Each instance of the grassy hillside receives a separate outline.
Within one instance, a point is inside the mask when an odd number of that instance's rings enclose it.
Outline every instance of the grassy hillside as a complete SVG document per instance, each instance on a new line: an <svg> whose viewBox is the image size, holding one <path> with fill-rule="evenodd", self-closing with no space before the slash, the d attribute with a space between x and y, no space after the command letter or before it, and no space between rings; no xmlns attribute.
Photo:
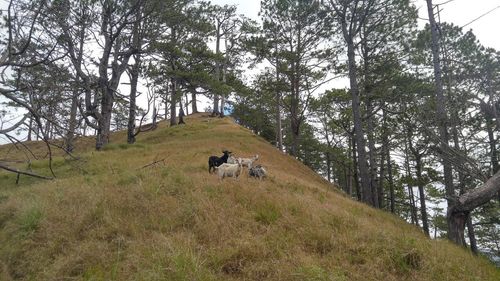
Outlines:
<svg viewBox="0 0 500 281"><path fill-rule="evenodd" d="M92 152L93 140L81 139L78 146L81 161L58 157L53 161L58 180L47 181L21 176L19 185L15 185L16 175L0 171L0 280L326 280L500 280L500 272L485 259L477 257L445 241L430 241L416 228L387 213L370 208L347 198L309 169L292 158L282 154L262 139L227 119L208 119L198 115L187 118L188 125L169 128L160 126L156 131L140 134L137 145L124 145L125 132L117 132L113 137L113 143L103 152ZM242 175L238 180L226 179L221 182L213 175L208 175L207 158L211 155L219 155L224 148L241 155L260 154L259 162L268 168L271 177L261 182ZM0 157L12 159L25 157L10 146L0 146ZM32 162L33 170L48 175L45 160ZM43 155L41 143L29 143L35 152ZM140 168L161 158L166 161L144 168Z"/></svg>

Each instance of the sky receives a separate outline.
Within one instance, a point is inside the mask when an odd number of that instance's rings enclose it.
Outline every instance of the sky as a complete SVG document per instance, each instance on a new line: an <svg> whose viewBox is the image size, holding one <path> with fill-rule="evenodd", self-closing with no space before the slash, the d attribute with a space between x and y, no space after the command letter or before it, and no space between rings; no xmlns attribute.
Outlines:
<svg viewBox="0 0 500 281"><path fill-rule="evenodd" d="M440 11L441 21L451 22L459 26L463 26L489 11L492 11L483 17L464 27L464 31L471 29L484 46L494 48L500 51L500 33L497 28L500 28L500 0L433 0L433 5L440 4ZM260 0L212 0L211 3L220 5L229 4L233 4L238 6L238 12L247 16L253 19L259 19L258 14L260 7ZM419 23L422 27L428 20L427 12L426 0L411 0L414 5L419 9Z"/></svg>

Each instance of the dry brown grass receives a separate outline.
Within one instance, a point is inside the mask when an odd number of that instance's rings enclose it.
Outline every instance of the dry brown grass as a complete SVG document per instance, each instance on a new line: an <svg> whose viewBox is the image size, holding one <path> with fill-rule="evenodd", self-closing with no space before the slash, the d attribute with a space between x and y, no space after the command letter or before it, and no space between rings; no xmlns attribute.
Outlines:
<svg viewBox="0 0 500 281"><path fill-rule="evenodd" d="M187 118L188 125L169 128L163 125L154 131L140 135L137 144L132 146L124 144L125 132L115 133L112 145L100 154L92 151L93 144L90 140L81 141L79 147L80 163L59 157L55 161L57 180L50 182L21 178L21 186L15 186L15 176L0 171L0 279L8 280L388 280L500 280L500 272L482 258L478 258L446 241L430 241L416 228L391 215L348 199L311 170L292 158L279 152L263 140L228 119L209 119L198 115ZM220 182L216 176L208 174L207 158L211 155L219 155L224 148L242 155L260 154L259 162L268 168L271 177L263 181L248 178L246 174L237 180L229 179ZM164 157L167 163L141 169L144 165ZM46 172L44 160L32 164L42 172ZM9 157L20 157L12 151Z"/></svg>

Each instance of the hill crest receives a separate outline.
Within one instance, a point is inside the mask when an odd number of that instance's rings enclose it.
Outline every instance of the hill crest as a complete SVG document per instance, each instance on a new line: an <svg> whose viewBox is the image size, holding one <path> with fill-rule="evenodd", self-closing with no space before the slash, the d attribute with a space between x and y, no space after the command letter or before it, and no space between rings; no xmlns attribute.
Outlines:
<svg viewBox="0 0 500 281"><path fill-rule="evenodd" d="M78 161L56 157L53 165L58 179L51 182L23 177L19 186L15 186L15 175L0 171L0 280L329 280L500 280L500 272L485 259L479 258L445 241L430 241L415 227L392 215L351 200L336 190L324 179L292 157L281 153L261 138L234 123L230 118L207 118L200 114L186 118L187 124L170 128L162 124L154 131L140 134L135 145L124 144L125 132L116 132L112 137L112 143L102 152L92 152L92 140L80 139L76 146L82 152ZM218 180L217 176L208 174L208 155L221 155L223 148L242 156L260 155L259 163L268 169L270 177L263 181L248 178L245 172L238 180L230 179ZM45 172L46 161L32 162L32 168ZM4 155L8 147L2 146L0 155ZM37 144L33 142L34 152L38 152ZM15 159L15 152L6 155Z"/></svg>

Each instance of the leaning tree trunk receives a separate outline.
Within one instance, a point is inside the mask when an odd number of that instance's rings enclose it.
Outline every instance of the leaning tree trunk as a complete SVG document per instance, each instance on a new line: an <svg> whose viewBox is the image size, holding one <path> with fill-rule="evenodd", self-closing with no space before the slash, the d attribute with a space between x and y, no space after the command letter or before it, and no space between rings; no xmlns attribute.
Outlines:
<svg viewBox="0 0 500 281"><path fill-rule="evenodd" d="M485 183L480 187L469 191L460 196L452 197L453 203L452 207L448 209L447 217L449 228L449 239L459 245L465 246L463 243L465 226L467 221L467 217L471 211L480 206L487 203L496 196L499 191L500 193L500 171L495 174Z"/></svg>

